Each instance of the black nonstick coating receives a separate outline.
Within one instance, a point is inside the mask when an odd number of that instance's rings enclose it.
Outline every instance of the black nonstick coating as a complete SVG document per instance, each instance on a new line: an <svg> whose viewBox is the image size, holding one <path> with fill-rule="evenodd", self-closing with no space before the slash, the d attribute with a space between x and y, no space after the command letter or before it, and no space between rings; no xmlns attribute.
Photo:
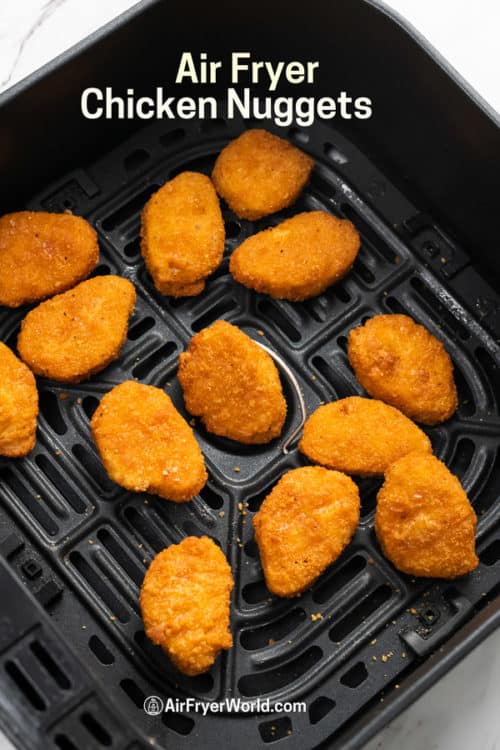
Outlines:
<svg viewBox="0 0 500 750"><path fill-rule="evenodd" d="M67 209L87 217L100 233L101 256L97 274L117 273L134 281L139 295L121 359L83 385L65 386L39 379L41 410L37 446L25 460L0 460L0 547L12 567L20 573L26 587L14 584L1 569L11 595L3 604L1 638L3 666L0 691L6 691L19 745L67 750L103 747L200 747L256 748L279 740L283 748L312 748L329 739L340 747L343 735L364 708L373 706L401 684L424 660L497 592L500 579L500 464L497 450L500 437L498 345L453 295L451 280L462 266L432 222L420 216L402 232L394 219L404 199L387 180L375 177L361 196L339 175L345 159L363 175L372 169L362 154L331 128L279 131L318 160L309 185L293 208L257 222L241 221L224 206L227 237L225 259L200 296L176 300L162 298L154 288L139 254L139 213L153 190L186 168L209 174L218 151L244 127L243 123L220 121L177 127L160 123L148 128L92 166L71 173L37 197L30 208L58 211ZM383 557L373 534L373 515L378 481L361 480L362 518L352 544L307 593L295 599L281 601L266 590L252 531L252 518L269 489L286 470L307 463L295 448L283 454L283 438L265 446L244 446L210 435L197 422L196 429L211 478L194 502L177 505L152 496L127 493L106 478L92 442L88 422L102 394L129 377L164 388L186 416L176 373L178 356L194 333L220 317L231 321L282 357L294 373L310 413L323 401L363 393L346 360L346 338L350 329L376 313L404 311L442 339L454 362L460 402L457 414L447 423L427 430L437 456L460 478L478 513L479 569L454 583L412 579L397 572ZM160 549L190 534L211 536L227 554L236 579L231 611L234 648L221 656L208 674L192 679L177 673L165 655L145 639L138 607L138 593L147 564ZM246 237L299 211L321 209L352 219L363 237L360 254L347 278L315 299L293 305L256 294L235 283L228 273L228 255ZM306 702L307 712L272 715L171 713L149 718L141 706L150 694L218 700L228 696ZM1 312L0 337L14 348L23 311ZM284 438L300 423L299 404L285 372L281 372L289 409ZM387 215L369 208L374 195L387 194ZM36 732L28 738L23 727L27 710L37 717ZM26 589L38 597L38 607L25 594Z"/></svg>

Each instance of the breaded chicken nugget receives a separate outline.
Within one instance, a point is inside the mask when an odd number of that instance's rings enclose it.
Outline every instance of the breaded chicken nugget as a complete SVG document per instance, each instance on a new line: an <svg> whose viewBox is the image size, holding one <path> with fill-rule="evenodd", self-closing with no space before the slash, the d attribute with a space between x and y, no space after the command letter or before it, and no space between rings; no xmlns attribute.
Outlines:
<svg viewBox="0 0 500 750"><path fill-rule="evenodd" d="M0 342L0 455L12 457L19 457L27 455L33 448L35 444L38 409L38 394L35 379L33 375L26 365L22 363L6 345Z"/></svg>
<svg viewBox="0 0 500 750"><path fill-rule="evenodd" d="M23 321L18 339L18 349L22 358L35 374L63 382L77 383L100 371L118 357L126 338L128 321L134 307L136 296L134 285L128 280L115 276L99 276L83 282L68 291L42 303L28 314Z"/></svg>
<svg viewBox="0 0 500 750"><path fill-rule="evenodd" d="M358 489L354 482L344 474L319 467L302 467L285 473L264 501L253 521L256 539L267 586L272 593L282 597L290 597L300 593L314 582L328 566L336 560L350 541L359 522L360 504Z"/></svg>
<svg viewBox="0 0 500 750"><path fill-rule="evenodd" d="M201 417L208 431L247 444L264 444L281 434L285 420L287 408L281 385L278 371L271 357L240 329L224 321L220 320L193 336L186 352L180 355L178 377L182 387L187 410L193 415Z"/></svg>
<svg viewBox="0 0 500 750"><path fill-rule="evenodd" d="M220 264L224 251L225 229L217 194L209 178L202 174L194 172L183 172L162 186L149 200L142 213L141 237L141 251L147 267L160 294L177 297L197 295L204 289L206 279Z"/></svg>
<svg viewBox="0 0 500 750"><path fill-rule="evenodd" d="M66 290L88 276L97 264L99 252L96 232L85 219L69 214L58 214L42 212L23 211L4 215L0 219L0 304L13 308L43 299Z"/></svg>
<svg viewBox="0 0 500 750"><path fill-rule="evenodd" d="M362 476L382 475L391 463L411 452L432 453L431 441L424 432L398 410L380 401L357 397L350 397L321 406L306 421L299 448L310 460L336 470Z"/></svg>
<svg viewBox="0 0 500 750"><path fill-rule="evenodd" d="M188 537L178 544L171 545L156 556L147 570L141 590L140 603L146 634L155 644L160 645L180 671L187 675L194 676L207 671L213 664L221 650L232 648L232 636L229 628L230 618L230 594L234 584L230 567L221 549L208 537Z"/></svg>
<svg viewBox="0 0 500 750"><path fill-rule="evenodd" d="M453 375L453 364L442 343L425 328L406 315L387 314L373 317L363 326L351 330L348 341L348 356L359 382L370 395L396 407L409 417L428 425L434 425L449 419L457 408L457 393Z"/></svg>
<svg viewBox="0 0 500 750"><path fill-rule="evenodd" d="M273 213L291 205L295 202L308 180L314 164L312 159L290 143L264 130L254 129L245 132L226 146L218 156L212 174L212 178L218 193L238 216L244 219L255 220Z"/></svg>
<svg viewBox="0 0 500 750"><path fill-rule="evenodd" d="M187 502L202 489L208 479L203 456L191 428L175 408L169 396L161 389L131 381L127 381L115 387L103 397L91 420L91 428L95 442L105 468L113 481L129 490L137 492L149 492L175 502Z"/></svg>
<svg viewBox="0 0 500 750"><path fill-rule="evenodd" d="M230 271L236 281L250 288L277 298L298 301L316 296L348 273L360 248L360 238L353 224L347 220L342 220L322 211L313 211L299 214L274 227L262 231L246 239L233 253L230 260Z"/></svg>
<svg viewBox="0 0 500 750"><path fill-rule="evenodd" d="M393 463L386 472L385 481L378 494L375 521L375 529L378 540L385 555L400 571L415 576L450 578L461 576L477 567L479 561L475 553L476 515L458 479L450 473L446 466L432 455L420 454L410 454Z"/></svg>

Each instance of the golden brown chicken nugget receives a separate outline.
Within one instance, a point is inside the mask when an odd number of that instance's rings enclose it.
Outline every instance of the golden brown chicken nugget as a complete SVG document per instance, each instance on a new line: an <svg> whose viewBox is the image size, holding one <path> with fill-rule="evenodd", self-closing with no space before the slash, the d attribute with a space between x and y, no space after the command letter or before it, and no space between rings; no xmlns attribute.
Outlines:
<svg viewBox="0 0 500 750"><path fill-rule="evenodd" d="M22 358L35 374L63 382L77 383L100 371L118 357L126 338L128 321L134 307L136 296L134 285L126 279L115 276L99 276L83 282L68 291L42 303L28 314L23 321L18 339L18 349Z"/></svg>
<svg viewBox="0 0 500 750"><path fill-rule="evenodd" d="M41 212L22 211L5 215L0 218L0 304L13 308L43 299L66 290L88 276L97 264L99 252L96 232L87 221L79 216Z"/></svg>
<svg viewBox="0 0 500 750"><path fill-rule="evenodd" d="M206 278L220 265L224 251L225 229L218 198L211 180L205 175L194 172L183 172L165 184L150 198L143 211L141 230L141 251L147 267L160 294L177 297L197 295L203 290Z"/></svg>
<svg viewBox="0 0 500 750"><path fill-rule="evenodd" d="M191 428L175 408L169 396L162 389L131 381L127 381L115 387L103 397L91 420L91 428L96 445L107 473L113 481L129 490L137 492L149 492L175 502L187 502L202 489L207 479L204 458Z"/></svg>
<svg viewBox="0 0 500 750"><path fill-rule="evenodd" d="M33 448L35 444L38 409L38 394L35 379L28 367L16 357L9 347L0 342L0 455L12 457L19 457L27 455Z"/></svg>
<svg viewBox="0 0 500 750"><path fill-rule="evenodd" d="M147 571L141 588L140 603L146 634L154 644L160 645L180 671L187 675L194 676L207 671L213 664L221 650L231 648L233 642L230 630L230 594L234 584L230 567L221 549L208 537L187 537L178 544L174 544L157 554Z"/></svg>
<svg viewBox="0 0 500 750"><path fill-rule="evenodd" d="M348 356L357 378L365 390L372 396L394 406L411 418L428 425L434 425L449 419L457 408L457 393L453 375L453 364L442 343L425 328L406 315L387 314L373 317L362 326L351 330L348 341Z"/></svg>
<svg viewBox="0 0 500 750"><path fill-rule="evenodd" d="M264 501L253 521L258 548L267 586L272 593L286 598L297 595L310 586L338 557L351 540L359 521L360 503L358 488L352 480L345 474L320 467L303 467L286 472Z"/></svg>
<svg viewBox="0 0 500 750"><path fill-rule="evenodd" d="M255 220L278 211L294 203L303 189L308 180L314 164L313 159L283 139L264 130L254 129L245 132L226 146L218 156L212 173L212 177L217 191L237 216L244 219Z"/></svg>
<svg viewBox="0 0 500 750"><path fill-rule="evenodd" d="M477 567L479 561L475 553L476 515L458 479L435 456L423 454L409 454L391 465L385 475L385 481L378 494L375 521L376 534L385 556L401 571L409 575L442 578L453 578L463 575Z"/></svg>
<svg viewBox="0 0 500 750"><path fill-rule="evenodd" d="M265 443L280 435L285 421L287 408L281 385L278 371L271 357L240 329L224 321L220 320L192 337L187 352L180 354L178 377L182 387L187 410L194 416L200 416L208 431L246 444L260 444Z"/></svg>
<svg viewBox="0 0 500 750"><path fill-rule="evenodd" d="M230 262L230 272L237 281L250 288L277 298L300 301L320 294L329 286L343 277L352 266L360 247L360 238L352 223L322 211L313 211L299 214L274 227L262 231L248 238L233 252Z"/></svg>
<svg viewBox="0 0 500 750"><path fill-rule="evenodd" d="M369 476L383 474L390 464L411 452L432 453L431 442L425 433L398 410L378 400L356 397L349 397L319 407L306 421L299 449L311 460L332 469L361 476Z"/></svg>

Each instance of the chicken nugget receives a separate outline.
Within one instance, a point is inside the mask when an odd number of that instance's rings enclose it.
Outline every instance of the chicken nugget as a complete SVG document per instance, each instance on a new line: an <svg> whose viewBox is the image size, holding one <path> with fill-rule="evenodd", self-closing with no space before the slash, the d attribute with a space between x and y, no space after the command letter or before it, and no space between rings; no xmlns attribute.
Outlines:
<svg viewBox="0 0 500 750"><path fill-rule="evenodd" d="M25 364L18 359L8 346L0 342L0 455L12 457L19 457L27 455L33 448L35 444L38 409L38 393L34 376Z"/></svg>
<svg viewBox="0 0 500 750"><path fill-rule="evenodd" d="M360 247L360 238L352 223L322 211L314 211L298 214L276 226L262 231L246 239L233 253L230 260L230 272L236 280L245 286L273 297L293 301L301 301L320 294L329 286L343 277L352 266Z"/></svg>
<svg viewBox="0 0 500 750"><path fill-rule="evenodd" d="M410 454L395 462L387 470L384 483L378 494L375 518L375 531L384 555L401 571L409 575L442 578L454 578L463 575L477 567L479 562L475 552L476 515L458 479L434 456L426 454Z"/></svg>
<svg viewBox="0 0 500 750"><path fill-rule="evenodd" d="M178 377L183 391L186 408L192 415L201 417L206 428L210 432L242 443L253 444L267 443L281 433L286 417L287 406L283 394L278 371L271 357L248 336L235 326L220 320L192 337L187 352L180 354Z"/></svg>
<svg viewBox="0 0 500 750"><path fill-rule="evenodd" d="M234 584L230 567L223 552L212 540L205 536L200 538L188 536L178 544L173 544L156 555L146 573L140 593L140 604L146 634L155 645L160 645L180 671L189 676L198 675L210 669L221 650L231 648L233 642L230 628L230 594Z"/></svg>
<svg viewBox="0 0 500 750"><path fill-rule="evenodd" d="M0 304L13 308L40 300L69 289L90 274L97 264L99 253L97 234L91 225L80 216L42 212L22 211L5 215L0 218Z"/></svg>
<svg viewBox="0 0 500 750"><path fill-rule="evenodd" d="M130 381L125 381L108 392L102 399L91 420L92 433L104 467L112 480L127 489L136 492L149 492L175 502L184 502L189 500L201 490L206 483L207 477L203 455L190 427L176 409L168 395L162 389Z"/></svg>
<svg viewBox="0 0 500 750"><path fill-rule="evenodd" d="M360 501L358 489L354 482L345 474L320 467L303 467L286 472L263 502L260 509L253 519L254 529L267 586L272 593L282 597L290 597L300 593L310 586L338 557L351 540L359 521Z"/></svg>
<svg viewBox="0 0 500 750"><path fill-rule="evenodd" d="M224 251L225 229L218 198L212 182L206 175L194 172L183 172L165 184L149 199L142 212L141 237L141 252L158 291L164 295L178 297L198 295L204 288L206 279L221 263Z"/></svg>
<svg viewBox="0 0 500 750"><path fill-rule="evenodd" d="M397 408L409 417L426 425L434 425L449 419L457 408L457 392L453 376L453 364L442 343L423 326L418 324L409 316L398 314L386 314L373 317L362 326L351 330L348 340L348 356L357 378L367 393Z"/></svg>
<svg viewBox="0 0 500 750"><path fill-rule="evenodd" d="M329 468L355 475L368 476L383 474L391 463L411 452L432 453L431 442L425 433L398 410L380 401L357 397L349 397L319 407L306 421L299 449L311 460Z"/></svg>
<svg viewBox="0 0 500 750"><path fill-rule="evenodd" d="M264 130L254 129L245 132L226 146L218 156L212 174L212 179L219 194L240 219L256 220L294 204L307 182L314 165L313 159L288 142Z"/></svg>
<svg viewBox="0 0 500 750"><path fill-rule="evenodd" d="M22 358L35 374L62 382L78 383L103 369L118 357L126 338L128 321L134 307L136 296L134 285L126 279L115 276L99 276L82 282L72 289L40 304L24 318L18 340L18 350Z"/></svg>

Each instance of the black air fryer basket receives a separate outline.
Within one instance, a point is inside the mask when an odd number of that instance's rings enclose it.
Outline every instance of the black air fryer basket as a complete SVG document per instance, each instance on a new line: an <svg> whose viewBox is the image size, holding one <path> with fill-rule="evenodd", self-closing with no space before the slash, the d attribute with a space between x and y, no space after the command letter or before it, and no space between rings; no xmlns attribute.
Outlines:
<svg viewBox="0 0 500 750"><path fill-rule="evenodd" d="M133 280L139 295L122 357L100 375L71 388L39 379L41 411L36 449L23 460L0 459L0 660L0 724L18 747L42 749L239 748L357 748L500 624L500 348L500 298L494 290L500 271L497 216L500 193L500 130L498 120L419 38L374 1L358 0L253 2L173 3L146 1L0 98L1 212L30 208L81 213L98 229L101 251L98 274L117 273ZM285 470L305 463L295 448L286 455L279 440L261 447L236 446L196 428L211 476L207 486L191 504L175 505L159 498L125 492L106 477L90 437L89 420L102 394L128 377L165 388L185 414L176 374L178 356L194 333L220 317L235 323L286 360L299 384L309 412L325 401L362 392L346 360L346 338L350 329L377 312L407 312L445 342L455 365L460 405L452 421L427 430L437 455L459 476L477 511L479 568L461 580L439 582L402 576L384 559L373 535L373 515L378 482L361 481L362 519L351 546L301 598L280 601L266 590L250 523L266 493ZM279 132L313 156L317 163L310 184L294 208L256 223L241 220L224 208L227 236L225 260L200 297L173 300L158 296L140 258L138 237L140 209L157 186L186 168L209 173L220 148L244 129L258 125ZM150 94L156 86L170 86L181 52L187 49L226 61L231 51L250 50L255 59L320 60L320 75L313 95L335 95L341 90L373 98L374 114L370 120L285 128L242 120L170 121L83 120L79 95L89 85ZM221 656L208 674L195 678L183 677L144 636L137 597L146 567L156 552L190 534L212 536L226 553L236 576L231 618L235 647ZM252 293L230 280L227 257L243 238L298 211L318 208L352 219L362 236L362 249L350 275L322 295L305 303L291 304ZM307 702L306 713L203 715L188 711L148 716L142 706L148 695L209 700L235 697ZM289 411L284 435L290 435L300 422L299 402L291 380L281 369ZM0 338L14 348L23 311L1 311ZM278 93L311 95L311 90L295 86ZM227 80L208 92L222 96ZM184 92L200 96L200 89L185 85ZM248 501L246 516L237 507Z"/></svg>

